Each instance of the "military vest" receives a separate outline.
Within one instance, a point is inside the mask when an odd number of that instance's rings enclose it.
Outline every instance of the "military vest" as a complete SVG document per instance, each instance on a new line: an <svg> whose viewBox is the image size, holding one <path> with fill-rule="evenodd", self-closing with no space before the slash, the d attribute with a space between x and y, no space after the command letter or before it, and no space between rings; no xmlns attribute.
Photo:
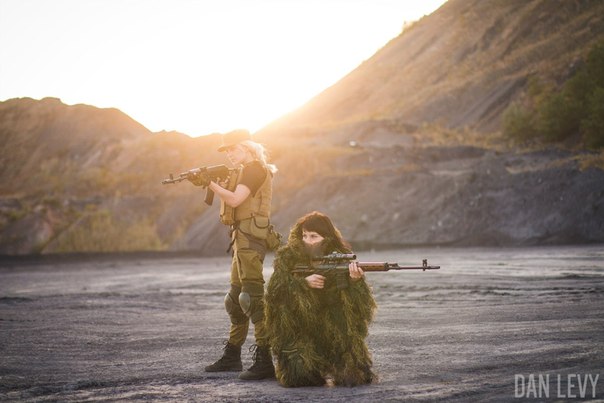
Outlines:
<svg viewBox="0 0 604 403"><path fill-rule="evenodd" d="M220 219L223 224L228 225L232 225L246 219L259 216L269 218L272 198L272 174L269 170L265 168L266 174L264 181L258 189L255 194L250 194L238 207L234 208L229 206L222 200L221 204ZM239 183L241 178L241 169L234 170L227 187L228 190L233 191Z"/></svg>

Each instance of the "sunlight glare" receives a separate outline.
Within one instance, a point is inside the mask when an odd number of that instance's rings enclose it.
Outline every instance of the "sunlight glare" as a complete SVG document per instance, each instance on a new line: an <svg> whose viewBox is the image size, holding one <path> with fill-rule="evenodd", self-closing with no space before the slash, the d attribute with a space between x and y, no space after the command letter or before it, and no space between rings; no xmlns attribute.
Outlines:
<svg viewBox="0 0 604 403"><path fill-rule="evenodd" d="M194 136L244 127L254 131L296 108L339 80L400 33L404 23L436 9L444 0L425 2L386 0L325 0L262 0L251 2L240 0L207 1L183 0L85 0L2 0L0 7L0 100L16 97L58 97L66 104L85 103L100 107L116 107L153 131L176 130Z"/></svg>

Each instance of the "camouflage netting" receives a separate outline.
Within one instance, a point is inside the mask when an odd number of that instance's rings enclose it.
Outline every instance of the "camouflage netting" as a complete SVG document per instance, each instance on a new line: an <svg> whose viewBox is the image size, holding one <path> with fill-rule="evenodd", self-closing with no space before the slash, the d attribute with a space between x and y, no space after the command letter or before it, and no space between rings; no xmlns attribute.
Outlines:
<svg viewBox="0 0 604 403"><path fill-rule="evenodd" d="M311 289L306 283L304 277L292 274L291 269L298 263L308 263L308 258L299 235L299 228L294 227L290 234L288 244L277 251L274 266L274 272L269 282L266 297L266 319L272 350L277 359L277 377L281 384L288 387L325 385L325 378L330 377L336 385L352 386L370 383L377 378L371 369L372 363L371 356L365 342L376 305L369 287L364 279L356 282L350 282L347 288L337 289L335 282L328 278L323 289ZM334 240L325 238L326 250L333 251ZM343 250L335 250L344 253L351 251Z"/></svg>

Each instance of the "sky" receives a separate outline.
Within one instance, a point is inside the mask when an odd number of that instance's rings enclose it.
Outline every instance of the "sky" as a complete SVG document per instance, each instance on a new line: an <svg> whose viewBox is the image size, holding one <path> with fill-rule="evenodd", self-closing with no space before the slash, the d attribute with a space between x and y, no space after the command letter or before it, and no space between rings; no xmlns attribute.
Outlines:
<svg viewBox="0 0 604 403"><path fill-rule="evenodd" d="M255 132L272 121L299 107L346 75L401 33L404 25L436 10L445 0L45 0L0 0L0 101L22 97L34 98L55 97L70 105L82 103L104 108L116 107L154 132L174 130L194 136L245 128Z"/></svg>

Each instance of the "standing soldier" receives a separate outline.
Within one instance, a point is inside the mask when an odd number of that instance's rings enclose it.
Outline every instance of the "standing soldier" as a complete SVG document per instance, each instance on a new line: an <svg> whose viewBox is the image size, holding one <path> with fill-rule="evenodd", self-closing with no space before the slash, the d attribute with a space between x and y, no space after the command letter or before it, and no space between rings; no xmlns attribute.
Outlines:
<svg viewBox="0 0 604 403"><path fill-rule="evenodd" d="M267 163L266 150L262 145L251 140L250 132L244 130L236 130L223 135L222 144L217 151L224 152L233 166L237 168L226 183L217 183L201 177L195 184L206 186L219 196L221 203L220 220L231 228L231 245L233 253L230 282L231 286L225 298L225 306L231 322L229 338L221 358L204 369L208 372L242 371L241 348L246 339L250 321L254 324L255 343L250 350L254 350L253 365L238 376L242 380L257 380L274 377L275 372L264 322L264 308L263 297L264 293L263 262L267 249L276 249L279 245L279 238L270 225L270 215L273 175L277 170L275 166Z"/></svg>

